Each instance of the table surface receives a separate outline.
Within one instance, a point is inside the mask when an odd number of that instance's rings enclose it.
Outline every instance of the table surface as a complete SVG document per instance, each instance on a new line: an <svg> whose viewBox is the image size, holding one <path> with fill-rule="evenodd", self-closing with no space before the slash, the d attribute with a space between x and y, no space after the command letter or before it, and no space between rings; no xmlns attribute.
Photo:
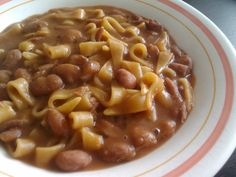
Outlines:
<svg viewBox="0 0 236 177"><path fill-rule="evenodd" d="M183 0L200 11L215 23L223 32L228 38L234 46L236 49L236 0ZM215 176L216 177L236 177L236 149L227 162L222 168Z"/></svg>

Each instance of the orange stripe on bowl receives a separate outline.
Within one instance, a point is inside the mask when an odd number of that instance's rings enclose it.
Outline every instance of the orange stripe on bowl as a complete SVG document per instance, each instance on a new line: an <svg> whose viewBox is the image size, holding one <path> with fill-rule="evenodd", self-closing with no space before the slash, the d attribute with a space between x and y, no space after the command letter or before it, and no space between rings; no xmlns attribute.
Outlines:
<svg viewBox="0 0 236 177"><path fill-rule="evenodd" d="M10 0L0 0L0 5L2 5L6 3L12 1Z"/></svg>
<svg viewBox="0 0 236 177"><path fill-rule="evenodd" d="M225 75L226 79L226 92L223 109L221 113L219 121L218 121L216 126L210 136L202 146L188 159L183 163L165 175L163 176L168 177L174 177L179 176L181 175L192 167L205 156L210 149L211 149L218 139L220 135L221 135L226 124L229 118L233 103L234 91L234 83L232 71L226 54L219 42L209 29L197 18L189 12L180 6L176 4L173 2L165 0L161 0L159 1L178 11L184 15L188 18L202 30L212 43L214 46L220 58L223 65Z"/></svg>

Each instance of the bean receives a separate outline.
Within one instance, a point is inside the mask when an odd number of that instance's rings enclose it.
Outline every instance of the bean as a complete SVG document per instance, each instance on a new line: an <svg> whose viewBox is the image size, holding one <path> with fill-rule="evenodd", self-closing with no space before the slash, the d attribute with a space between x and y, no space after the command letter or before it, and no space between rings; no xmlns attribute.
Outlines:
<svg viewBox="0 0 236 177"><path fill-rule="evenodd" d="M190 70L194 67L193 66L192 59L187 55L181 55L183 56L179 57L176 58L176 62L183 64L188 66Z"/></svg>
<svg viewBox="0 0 236 177"><path fill-rule="evenodd" d="M54 74L51 74L46 77L42 76L37 78L30 83L30 89L34 96L38 96L47 95L58 89L63 87L64 84L63 83L62 79L58 76Z"/></svg>
<svg viewBox="0 0 236 177"><path fill-rule="evenodd" d="M146 20L142 17L134 14L132 14L131 18L131 22L136 25L137 25L145 21Z"/></svg>
<svg viewBox="0 0 236 177"><path fill-rule="evenodd" d="M79 30L73 29L67 29L65 28L60 30L60 34L58 35L58 39L64 43L73 43L81 41L85 40L84 39L84 38L82 34Z"/></svg>
<svg viewBox="0 0 236 177"><path fill-rule="evenodd" d="M83 81L87 81L91 79L92 79L92 78L100 69L100 64L96 61L90 61L86 63L83 66L82 70L82 74L81 78Z"/></svg>
<svg viewBox="0 0 236 177"><path fill-rule="evenodd" d="M55 161L58 168L64 171L78 171L88 166L92 161L92 156L85 152L80 150L69 150L67 151L61 152L56 156Z"/></svg>
<svg viewBox="0 0 236 177"><path fill-rule="evenodd" d="M39 29L43 27L47 27L48 25L49 24L45 21L36 20L34 21L29 23L25 23L23 26L23 32L26 33L30 33L38 31Z"/></svg>
<svg viewBox="0 0 236 177"><path fill-rule="evenodd" d="M159 33L163 31L163 28L157 21L149 19L150 20L147 20L145 21L146 27L148 30L155 31Z"/></svg>
<svg viewBox="0 0 236 177"><path fill-rule="evenodd" d="M4 83L0 83L0 101L3 100L9 100L8 91L7 93L6 84Z"/></svg>
<svg viewBox="0 0 236 177"><path fill-rule="evenodd" d="M182 53L181 49L177 48L179 47L174 44L172 45L171 46L171 50L174 54L176 57L180 57Z"/></svg>
<svg viewBox="0 0 236 177"><path fill-rule="evenodd" d="M96 41L101 41L103 32L104 32L104 28L99 28L97 32L96 33L95 37Z"/></svg>
<svg viewBox="0 0 236 177"><path fill-rule="evenodd" d="M5 83L9 82L11 78L12 72L8 70L0 70L0 83Z"/></svg>
<svg viewBox="0 0 236 177"><path fill-rule="evenodd" d="M6 121L5 121L0 124L0 132L2 132L8 129L12 128L16 128L16 127L20 128L24 128L29 125L29 121L25 119L10 119Z"/></svg>
<svg viewBox="0 0 236 177"><path fill-rule="evenodd" d="M175 133L176 129L176 122L172 120L168 119L165 119L161 120L158 126L160 130L160 134L161 138L165 139L165 138L169 137Z"/></svg>
<svg viewBox="0 0 236 177"><path fill-rule="evenodd" d="M187 110L186 105L183 101L183 103L180 108L179 115L181 124L182 123L184 123L186 121L188 113Z"/></svg>
<svg viewBox="0 0 236 177"><path fill-rule="evenodd" d="M47 115L47 121L51 129L55 135L60 136L67 136L69 132L69 126L67 121L66 120L64 115L55 109L49 109Z"/></svg>
<svg viewBox="0 0 236 177"><path fill-rule="evenodd" d="M122 69L118 69L116 73L116 78L119 84L120 84L124 87L128 89L132 89L136 87L137 83L136 78L132 73L125 69L121 68Z"/></svg>
<svg viewBox="0 0 236 177"><path fill-rule="evenodd" d="M172 96L177 104L179 105L180 104L184 101L183 100L177 86L171 79L167 78L165 78L165 85Z"/></svg>
<svg viewBox="0 0 236 177"><path fill-rule="evenodd" d="M141 125L137 126L130 127L130 134L131 138L133 141L135 146L138 147L149 147L153 145L157 144L157 138L153 131L147 128L148 127L140 126Z"/></svg>
<svg viewBox="0 0 236 177"><path fill-rule="evenodd" d="M2 64L4 68L5 67L7 69L11 70L15 69L21 60L22 58L22 54L20 50L18 49L14 49L9 51L8 52L5 59Z"/></svg>
<svg viewBox="0 0 236 177"><path fill-rule="evenodd" d="M89 62L89 59L86 57L82 55L74 54L75 55L71 55L70 59L69 57L69 62L72 64L80 66L82 68L85 64Z"/></svg>
<svg viewBox="0 0 236 177"><path fill-rule="evenodd" d="M128 143L123 140L118 139L114 138L108 138L106 139L105 139L103 148L100 150L99 154L102 160L106 161L107 162L114 162L118 163L119 162L128 161L132 159L136 154L134 146Z"/></svg>
<svg viewBox="0 0 236 177"><path fill-rule="evenodd" d="M29 72L24 68L19 68L15 71L14 76L15 79L19 78L23 78L27 80L29 83L31 80L31 76Z"/></svg>
<svg viewBox="0 0 236 177"><path fill-rule="evenodd" d="M77 66L72 64L61 64L59 65L54 68L52 72L60 76L65 83L72 84L78 82L78 81L80 78L81 73L80 71L80 67Z"/></svg>
<svg viewBox="0 0 236 177"><path fill-rule="evenodd" d="M45 65L41 65L38 69L38 71L34 73L33 78L35 79L42 76L47 76L48 74L48 72L49 74L52 68L53 68L55 64L43 64Z"/></svg>
<svg viewBox="0 0 236 177"><path fill-rule="evenodd" d="M117 138L124 137L124 133L123 132L119 127L108 121L104 119L98 119L96 122L96 127L100 133L101 132L106 136L112 138Z"/></svg>
<svg viewBox="0 0 236 177"><path fill-rule="evenodd" d="M148 50L148 52L150 56L150 58L154 60L155 61L157 61L157 56L158 58L159 51L158 47L152 44L149 44L147 48Z"/></svg>
<svg viewBox="0 0 236 177"><path fill-rule="evenodd" d="M180 77L184 77L190 73L190 69L189 66L183 64L177 63L170 63L169 66L171 69L175 70Z"/></svg>
<svg viewBox="0 0 236 177"><path fill-rule="evenodd" d="M1 133L0 134L0 140L7 143L10 142L14 141L22 135L22 130L18 128L12 128L8 130Z"/></svg>

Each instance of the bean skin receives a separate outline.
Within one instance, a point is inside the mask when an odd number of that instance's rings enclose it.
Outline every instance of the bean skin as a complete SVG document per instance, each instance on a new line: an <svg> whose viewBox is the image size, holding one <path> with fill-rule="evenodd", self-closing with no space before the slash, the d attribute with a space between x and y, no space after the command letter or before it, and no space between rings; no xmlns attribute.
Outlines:
<svg viewBox="0 0 236 177"><path fill-rule="evenodd" d="M150 20L147 20L145 21L146 27L148 30L154 31L159 33L163 31L163 28L157 21L149 19Z"/></svg>
<svg viewBox="0 0 236 177"><path fill-rule="evenodd" d="M92 156L87 153L83 151L79 150L69 150L67 151L61 152L56 156L55 161L58 168L64 171L78 171L88 166L92 161Z"/></svg>
<svg viewBox="0 0 236 177"><path fill-rule="evenodd" d="M31 75L30 74L26 69L22 68L18 68L15 72L14 74L14 78L16 79L19 78L23 78L27 80L29 83L31 80Z"/></svg>
<svg viewBox="0 0 236 177"><path fill-rule="evenodd" d="M130 127L130 134L131 138L133 141L135 146L138 147L149 147L153 145L157 144L157 138L153 131L145 127L141 126L132 126L134 127Z"/></svg>
<svg viewBox="0 0 236 177"><path fill-rule="evenodd" d="M103 148L100 150L99 154L102 160L106 161L107 162L114 162L118 163L119 162L128 161L135 157L136 153L134 146L128 143L123 140L118 139L114 138L108 138L106 139L105 139Z"/></svg>
<svg viewBox="0 0 236 177"><path fill-rule="evenodd" d="M168 137L169 137L175 133L176 129L176 122L172 120L166 119L161 121L160 122L158 126L160 130L160 134L161 138L166 139Z"/></svg>
<svg viewBox="0 0 236 177"><path fill-rule="evenodd" d="M34 96L38 96L47 95L58 89L63 87L64 85L62 79L58 76L54 74L51 74L46 77L39 77L35 79L35 80L30 83L30 89L32 93Z"/></svg>
<svg viewBox="0 0 236 177"><path fill-rule="evenodd" d="M6 88L6 84L4 83L0 83L0 101L3 100L9 100L10 99L8 95L8 93Z"/></svg>
<svg viewBox="0 0 236 177"><path fill-rule="evenodd" d="M96 61L90 61L86 63L83 66L82 70L82 74L81 78L83 81L87 81L91 79L92 79L92 78L100 69L100 64Z"/></svg>
<svg viewBox="0 0 236 177"><path fill-rule="evenodd" d="M36 31L43 27L47 27L48 25L48 23L44 21L36 20L34 20L34 21L23 25L23 32L26 33L31 33Z"/></svg>
<svg viewBox="0 0 236 177"><path fill-rule="evenodd" d="M183 64L177 63L170 63L169 66L170 68L176 71L179 76L184 77L190 73L190 69L189 66Z"/></svg>
<svg viewBox="0 0 236 177"><path fill-rule="evenodd" d="M22 130L18 128L12 128L10 129L5 131L1 133L0 134L0 140L6 143L14 141L22 135Z"/></svg>
<svg viewBox="0 0 236 177"><path fill-rule="evenodd" d="M104 28L99 28L99 29L96 34L95 37L96 41L101 41L103 32L104 32Z"/></svg>
<svg viewBox="0 0 236 177"><path fill-rule="evenodd" d="M152 44L149 44L147 48L148 50L148 52L150 56L150 58L154 60L155 61L156 61L159 53L159 51L158 47Z"/></svg>
<svg viewBox="0 0 236 177"><path fill-rule="evenodd" d="M15 69L20 61L21 61L22 57L22 54L20 50L18 49L14 49L9 51L8 52L4 61L2 64L4 68L11 70Z"/></svg>
<svg viewBox="0 0 236 177"><path fill-rule="evenodd" d="M116 73L116 78L119 84L120 84L124 87L128 89L132 89L136 87L137 83L136 78L132 73L125 69L121 68L122 69L118 69Z"/></svg>
<svg viewBox="0 0 236 177"><path fill-rule="evenodd" d="M71 55L70 59L69 57L69 62L72 64L80 66L82 68L88 61L89 63L89 59L86 57L82 55L74 54L75 55Z"/></svg>
<svg viewBox="0 0 236 177"><path fill-rule="evenodd" d="M55 109L49 109L47 115L47 121L51 129L55 135L60 136L67 136L69 132L69 126L67 121L66 120L64 115Z"/></svg>
<svg viewBox="0 0 236 177"><path fill-rule="evenodd" d="M63 42L64 43L74 43L79 41L83 39L83 36L81 32L75 29L62 29L61 28L60 33L58 36L59 40Z"/></svg>
<svg viewBox="0 0 236 177"><path fill-rule="evenodd" d="M25 119L10 119L8 120L7 120L1 123L0 126L0 132L2 132L8 129L17 127L20 128L24 128L29 125L29 121Z"/></svg>
<svg viewBox="0 0 236 177"><path fill-rule="evenodd" d="M10 81L12 74L12 72L8 70L0 70L0 83L6 83Z"/></svg>
<svg viewBox="0 0 236 177"><path fill-rule="evenodd" d="M65 83L72 84L78 82L78 81L80 78L81 73L80 71L80 67L77 66L72 64L61 64L57 66L53 69L53 71L52 72L58 75L62 78Z"/></svg>

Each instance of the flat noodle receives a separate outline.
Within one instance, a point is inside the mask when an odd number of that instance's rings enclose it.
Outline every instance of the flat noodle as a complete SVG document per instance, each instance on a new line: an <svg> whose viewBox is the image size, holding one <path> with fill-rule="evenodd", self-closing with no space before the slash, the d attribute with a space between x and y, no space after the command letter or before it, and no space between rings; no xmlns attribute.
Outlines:
<svg viewBox="0 0 236 177"><path fill-rule="evenodd" d="M129 52L131 59L143 65L151 68L153 67L152 64L147 61L146 62L147 54L147 49L145 45L141 43L139 43L134 45L130 48ZM140 55L137 55L138 54Z"/></svg>
<svg viewBox="0 0 236 177"><path fill-rule="evenodd" d="M123 58L123 56L125 48L123 44L117 41L113 40L108 40L109 45L111 50L112 59L113 69L116 70L119 68L120 68Z"/></svg>

